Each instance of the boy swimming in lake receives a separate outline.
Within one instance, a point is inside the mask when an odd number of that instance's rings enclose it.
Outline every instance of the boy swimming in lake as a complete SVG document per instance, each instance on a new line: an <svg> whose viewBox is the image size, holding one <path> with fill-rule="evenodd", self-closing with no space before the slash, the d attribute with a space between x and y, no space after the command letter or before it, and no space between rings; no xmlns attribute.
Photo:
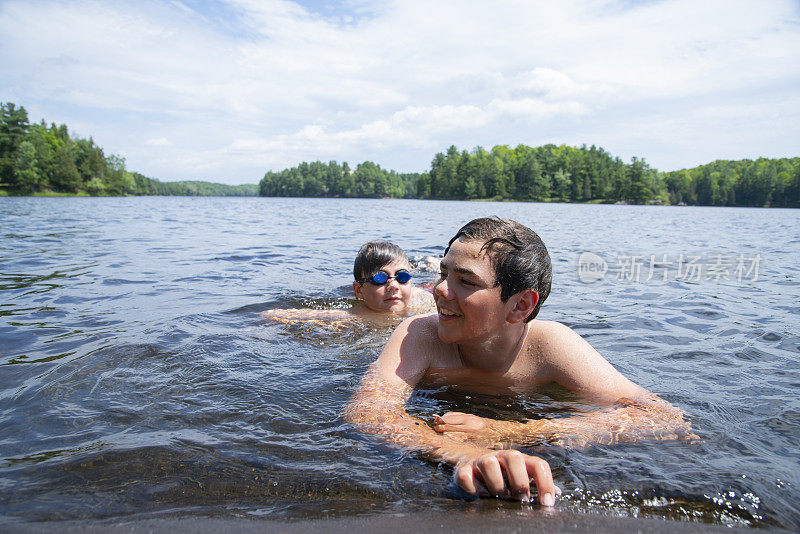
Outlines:
<svg viewBox="0 0 800 534"><path fill-rule="evenodd" d="M312 322L322 325L337 327L360 319L380 323L396 318L434 311L435 307L431 293L412 284L412 267L405 252L398 246L388 241L371 241L362 245L354 261L353 273L354 279L352 286L355 296L359 300L350 310L336 309L321 310L307 309L288 309L268 310L262 313L263 318L279 323ZM432 258L425 258L426 265L438 267L438 261Z"/></svg>
<svg viewBox="0 0 800 534"><path fill-rule="evenodd" d="M552 274L550 259L544 243L533 231L517 222L493 218L473 219L453 236L441 262L440 277L433 290L438 312L407 319L397 327L346 408L345 417L369 432L380 434L427 457L455 465L455 482L469 494L501 496L525 501L531 498L530 483L535 484L540 504L552 507L558 494L546 460L511 449L512 444L529 445L544 442L554 444L612 443L645 438L668 439L692 436L681 411L625 378L572 329L560 323L535 319L550 291ZM422 379L461 385L462 389L480 388L501 391L533 392L553 382L607 408L592 413L550 420L504 421L453 412L434 417L430 424L405 412L405 404Z"/></svg>
<svg viewBox="0 0 800 534"><path fill-rule="evenodd" d="M409 283L412 277L410 271L412 267L404 251L396 245L387 241L371 241L363 245L355 258L353 272L355 281L352 286L356 297L362 301L364 307L373 312L388 312L395 314L411 315L433 310L433 300L430 293Z"/></svg>

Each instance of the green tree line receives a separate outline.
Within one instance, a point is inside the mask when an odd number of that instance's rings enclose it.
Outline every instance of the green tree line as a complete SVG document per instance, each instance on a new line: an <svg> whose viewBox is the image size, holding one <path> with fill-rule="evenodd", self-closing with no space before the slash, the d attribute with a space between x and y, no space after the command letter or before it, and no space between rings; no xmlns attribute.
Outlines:
<svg viewBox="0 0 800 534"><path fill-rule="evenodd" d="M596 146L578 148L550 144L539 147L498 145L488 151L481 147L460 151L454 146L434 156L428 173L401 174L383 169L371 162L363 162L353 172L347 164L312 162L278 172L267 172L258 187L261 196L337 197L380 197L465 200L476 199L559 202L605 202L703 205L800 207L800 158L719 161L691 169L664 173L650 167L643 158L634 157L627 163Z"/></svg>
<svg viewBox="0 0 800 534"><path fill-rule="evenodd" d="M429 172L421 176L418 182L418 197L423 198L452 199L487 199L502 200L580 202L613 200L642 203L663 197L663 191L659 188L658 173L637 157L629 165L613 157L603 149L594 146L577 148L550 144L540 147L518 146L513 148L501 144L488 151L479 146L471 151L460 151L453 145L444 153L437 153L433 159Z"/></svg>
<svg viewBox="0 0 800 534"><path fill-rule="evenodd" d="M461 200L480 199L531 201L652 203L721 206L755 206L800 207L800 158L718 161L690 169L662 173L650 167L645 160L635 157L628 163L595 146L579 148L549 144L539 147L498 145L488 151L481 147L460 151L454 146L434 156L429 171L422 173L398 173L366 160L352 170L346 162L306 162L279 172L267 172L260 183L236 186L200 181L163 182L127 170L124 158L106 154L93 140L71 135L65 124L30 123L25 109L12 103L0 103L0 194L29 194L44 193L106 195L274 196L451 199Z"/></svg>
<svg viewBox="0 0 800 534"><path fill-rule="evenodd" d="M756 160L725 161L720 160L690 169L664 173L661 177L667 189L670 202L674 204L684 203L688 205L723 206L745 206L800 207L800 158L788 158L774 159L760 158Z"/></svg>
<svg viewBox="0 0 800 534"><path fill-rule="evenodd" d="M133 176L136 183L135 195L162 196L258 196L258 184L231 185L202 181L188 181L162 182L156 179L149 178L134 172Z"/></svg>
<svg viewBox="0 0 800 534"><path fill-rule="evenodd" d="M44 120L39 123L29 123L26 109L11 103L1 103L0 108L0 191L9 194L32 194L44 192L114 196L131 195L251 196L258 195L258 186L254 184L235 186L200 181L162 182L127 170L124 159L115 155L105 155L103 150L92 138L86 139L71 135L66 125L46 124Z"/></svg>
<svg viewBox="0 0 800 534"><path fill-rule="evenodd" d="M325 163L317 161L309 163L305 162L295 167L278 172L267 172L259 185L260 196L281 197L344 197L375 198L416 198L417 183L420 177L418 173L403 174L383 169L375 163L368 161L359 164L353 171L346 162L340 164L335 161Z"/></svg>

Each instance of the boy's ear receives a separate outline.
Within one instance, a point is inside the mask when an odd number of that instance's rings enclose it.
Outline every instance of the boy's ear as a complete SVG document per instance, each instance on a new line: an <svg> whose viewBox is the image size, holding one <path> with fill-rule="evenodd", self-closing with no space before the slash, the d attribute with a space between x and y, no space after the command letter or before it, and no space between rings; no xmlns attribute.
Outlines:
<svg viewBox="0 0 800 534"><path fill-rule="evenodd" d="M520 292L512 297L516 301L507 318L508 322L513 324L523 322L533 311L539 301L539 297L538 293L531 289L528 289Z"/></svg>
<svg viewBox="0 0 800 534"><path fill-rule="evenodd" d="M354 281L352 285L354 293L357 299L365 300L364 299L361 290L361 285Z"/></svg>

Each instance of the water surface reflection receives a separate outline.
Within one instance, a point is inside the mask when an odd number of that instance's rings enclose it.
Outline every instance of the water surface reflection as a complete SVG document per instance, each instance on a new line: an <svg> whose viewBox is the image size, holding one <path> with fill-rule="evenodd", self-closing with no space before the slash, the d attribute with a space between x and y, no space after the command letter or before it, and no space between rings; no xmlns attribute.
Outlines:
<svg viewBox="0 0 800 534"><path fill-rule="evenodd" d="M394 240L415 257L440 254L449 236L467 219L492 214L514 218L537 229L550 249L555 265L554 291L542 311L542 318L562 321L577 330L627 376L688 412L700 443L648 442L575 450L543 445L533 449L549 458L558 484L566 491L559 509L624 516L649 516L732 525L800 528L797 464L800 456L800 364L798 254L798 211L783 210L355 200L161 198L85 199L3 198L0 204L0 504L5 519L46 520L174 513L211 516L295 518L418 511L519 510L518 502L464 500L451 483L449 467L430 464L348 426L339 416L356 383L391 332L388 327L369 326L340 329L262 324L258 313L276 307L342 307L348 304L352 256L365 239ZM588 250L613 263L621 256L761 254L762 264L757 280L628 280L612 271L593 285L578 281L576 258ZM486 413L544 415L583 409L577 400L544 393L481 400ZM423 418L462 406L456 394L440 383L418 390L409 409Z"/></svg>

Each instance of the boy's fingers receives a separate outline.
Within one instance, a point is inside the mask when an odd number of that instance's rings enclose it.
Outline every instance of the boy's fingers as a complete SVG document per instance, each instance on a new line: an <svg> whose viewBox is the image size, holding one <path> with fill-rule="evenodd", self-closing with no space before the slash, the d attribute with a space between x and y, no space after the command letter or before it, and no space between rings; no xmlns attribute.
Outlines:
<svg viewBox="0 0 800 534"><path fill-rule="evenodd" d="M479 432L486 426L484 420L475 416L458 412L449 412L441 416L435 415L433 421L435 430L442 432L450 431L459 432Z"/></svg>
<svg viewBox="0 0 800 534"><path fill-rule="evenodd" d="M434 429L440 432L455 431L459 431L463 429L464 414L453 412L448 412L442 416L434 415Z"/></svg>
<svg viewBox="0 0 800 534"><path fill-rule="evenodd" d="M539 503L544 506L554 506L555 500L562 492L554 485L549 465L544 459L514 451L498 451L493 453L485 454L476 459L457 466L454 475L455 482L468 494L489 495L509 497L523 501L530 501L530 484L534 483L538 491Z"/></svg>
<svg viewBox="0 0 800 534"><path fill-rule="evenodd" d="M546 506L553 506L555 503L556 490L549 465L546 461L538 457L525 455L525 461L528 474L536 486L538 494L538 499L540 504Z"/></svg>
<svg viewBox="0 0 800 534"><path fill-rule="evenodd" d="M506 487L500 463L497 457L492 454L487 454L477 459L475 464L486 488L492 495L499 496L506 494Z"/></svg>
<svg viewBox="0 0 800 534"><path fill-rule="evenodd" d="M467 419L468 415L460 412L448 412L440 416L436 415L434 416L443 422L451 424L456 424L463 423Z"/></svg>
<svg viewBox="0 0 800 534"><path fill-rule="evenodd" d="M445 432L449 429L447 424L438 416L434 416L433 425L434 430L438 432Z"/></svg>
<svg viewBox="0 0 800 534"><path fill-rule="evenodd" d="M488 492L483 484L476 477L476 469L473 462L468 462L457 467L454 476L455 481L458 486L468 494L472 495L487 496Z"/></svg>
<svg viewBox="0 0 800 534"><path fill-rule="evenodd" d="M517 451L508 451L502 455L501 462L505 471L508 482L508 488L512 497L521 501L526 502L530 500L530 479L524 454Z"/></svg>

